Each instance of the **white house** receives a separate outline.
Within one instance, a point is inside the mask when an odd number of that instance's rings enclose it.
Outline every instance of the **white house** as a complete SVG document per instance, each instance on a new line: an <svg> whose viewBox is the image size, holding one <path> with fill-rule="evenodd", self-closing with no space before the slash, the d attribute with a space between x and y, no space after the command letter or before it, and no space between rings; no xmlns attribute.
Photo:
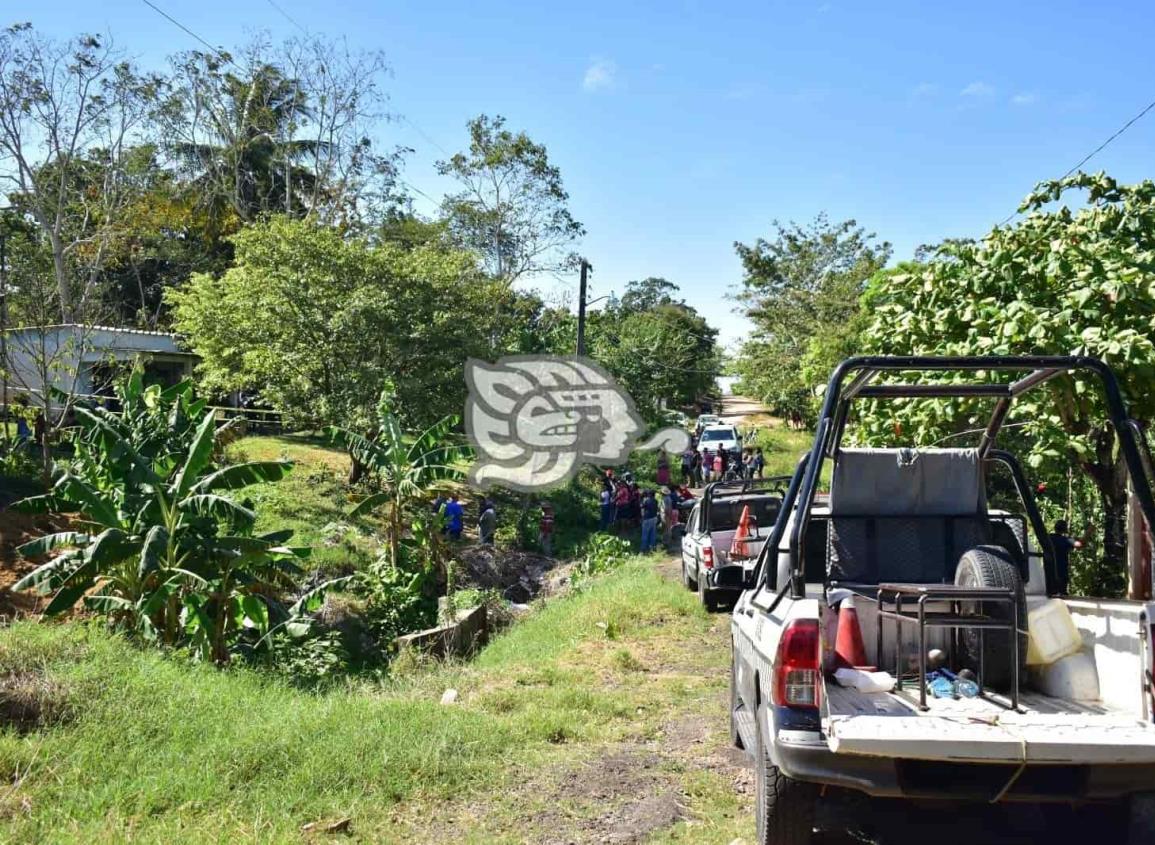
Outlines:
<svg viewBox="0 0 1155 845"><path fill-rule="evenodd" d="M10 397L29 394L33 404L40 404L45 393L55 389L71 395L88 396L108 395L113 378L139 359L144 364L146 380L169 386L190 375L197 359L195 355L180 348L174 335L168 333L82 324L62 324L12 329L2 333L7 359L7 387Z"/></svg>

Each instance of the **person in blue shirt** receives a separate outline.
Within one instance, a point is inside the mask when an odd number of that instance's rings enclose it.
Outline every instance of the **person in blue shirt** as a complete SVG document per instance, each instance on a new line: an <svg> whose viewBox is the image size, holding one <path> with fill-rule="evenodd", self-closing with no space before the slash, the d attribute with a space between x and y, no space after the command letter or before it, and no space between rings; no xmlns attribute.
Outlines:
<svg viewBox="0 0 1155 845"><path fill-rule="evenodd" d="M451 494L449 503L445 505L444 515L446 519L446 524L449 537L453 540L459 540L463 529L464 509L458 499L457 494Z"/></svg>

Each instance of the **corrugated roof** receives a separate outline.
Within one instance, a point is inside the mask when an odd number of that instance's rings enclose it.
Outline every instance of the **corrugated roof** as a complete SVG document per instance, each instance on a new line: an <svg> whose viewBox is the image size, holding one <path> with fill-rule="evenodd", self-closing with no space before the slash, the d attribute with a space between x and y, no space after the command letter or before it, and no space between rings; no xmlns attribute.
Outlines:
<svg viewBox="0 0 1155 845"><path fill-rule="evenodd" d="M71 323L63 323L61 324L50 324L42 326L29 326L7 329L8 332L22 332L26 331L67 328L79 328L91 331L103 331L116 333L149 336L158 336L176 339L176 334L168 332L152 331L133 328Z"/></svg>

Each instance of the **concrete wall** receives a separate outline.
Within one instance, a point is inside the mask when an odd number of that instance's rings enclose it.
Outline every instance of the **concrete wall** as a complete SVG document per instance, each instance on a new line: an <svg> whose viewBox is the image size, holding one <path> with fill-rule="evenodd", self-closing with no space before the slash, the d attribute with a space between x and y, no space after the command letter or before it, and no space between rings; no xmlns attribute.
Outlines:
<svg viewBox="0 0 1155 845"><path fill-rule="evenodd" d="M398 651L408 648L412 648L435 657L469 657L485 644L488 634L486 606L482 605L459 613L456 621L452 623L398 637L393 643Z"/></svg>

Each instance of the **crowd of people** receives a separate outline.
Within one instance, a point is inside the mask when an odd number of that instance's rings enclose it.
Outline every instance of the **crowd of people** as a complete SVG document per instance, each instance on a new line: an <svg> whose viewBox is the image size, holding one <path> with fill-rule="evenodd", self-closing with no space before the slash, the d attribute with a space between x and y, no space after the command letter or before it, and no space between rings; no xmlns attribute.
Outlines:
<svg viewBox="0 0 1155 845"><path fill-rule="evenodd" d="M761 447L751 447L728 450L720 446L712 449L706 444L700 450L693 441L684 451L673 456L664 448L658 451L654 488L644 488L628 470L617 476L612 468L604 470L601 478L599 530L628 534L639 531L641 552L647 553L672 543L676 531L695 496L691 489L716 481L764 478L765 460ZM439 495L433 503L433 512L440 517L443 535L455 542L461 540L466 522L465 509L458 495ZM494 501L483 496L478 504L477 531L479 544L494 545L497 525L497 514ZM552 555L555 524L554 509L548 501L540 504L537 538L540 549L546 555ZM680 480L673 478L673 465L680 461Z"/></svg>
<svg viewBox="0 0 1155 845"><path fill-rule="evenodd" d="M657 549L660 529L662 542L669 547L675 530L682 520L686 505L694 499L691 487L700 487L715 481L753 479L763 479L765 470L765 457L761 446L730 449L719 446L712 449L706 444L699 448L693 439L686 449L673 458L664 448L658 451L656 471L656 489L644 489L628 471L617 477L612 469L604 470L600 498L600 531L616 530L620 533L640 530L640 546L643 553ZM680 461L680 479L676 481L672 476L672 461Z"/></svg>
<svg viewBox="0 0 1155 845"><path fill-rule="evenodd" d="M712 450L706 445L699 450L693 444L680 454L682 484L699 486L716 481L764 478L765 458L761 447L748 447L730 450L720 446Z"/></svg>
<svg viewBox="0 0 1155 845"><path fill-rule="evenodd" d="M614 530L624 534L640 529L640 549L644 554L659 548L659 529L664 544L669 545L674 530L681 520L681 507L684 502L691 501L694 497L688 486L671 482L668 455L664 465L660 455L657 474L659 489L643 488L628 470L618 478L613 469L606 469L602 476L599 530L604 531Z"/></svg>

